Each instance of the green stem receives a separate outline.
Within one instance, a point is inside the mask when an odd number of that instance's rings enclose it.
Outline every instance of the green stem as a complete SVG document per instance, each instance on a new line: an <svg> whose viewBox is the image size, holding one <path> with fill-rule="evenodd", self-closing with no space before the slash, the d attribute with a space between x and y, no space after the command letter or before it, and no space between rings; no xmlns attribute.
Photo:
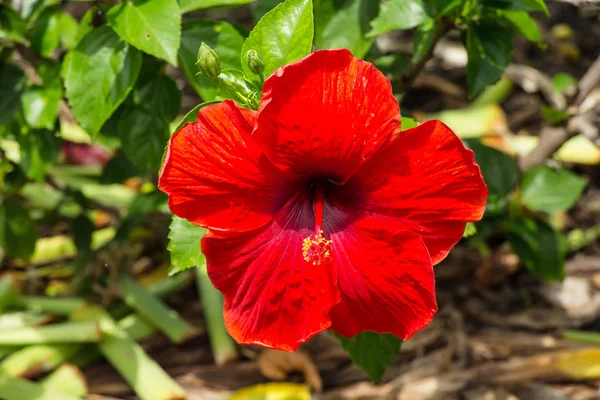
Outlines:
<svg viewBox="0 0 600 400"><path fill-rule="evenodd" d="M45 372L52 370L72 357L84 347L78 344L46 345L39 345L29 346L14 352L0 363L0 371L6 375L18 377L32 377Z"/></svg>
<svg viewBox="0 0 600 400"><path fill-rule="evenodd" d="M4 310L7 305L11 302L17 291L15 278L10 274L6 274L0 278L0 314Z"/></svg>
<svg viewBox="0 0 600 400"><path fill-rule="evenodd" d="M98 345L99 350L109 361L134 390L142 400L181 400L185 399L185 392L157 363L148 356L140 346L127 335L110 316L107 312L99 308L90 307L80 311L73 317L82 320L98 320L105 337Z"/></svg>
<svg viewBox="0 0 600 400"><path fill-rule="evenodd" d="M571 330L563 333L563 337L568 340L576 341L586 343L592 344L596 344L600 345L600 333Z"/></svg>
<svg viewBox="0 0 600 400"><path fill-rule="evenodd" d="M71 364L64 364L46 377L40 383L43 388L52 391L58 391L70 395L76 396L79 398L85 398L88 392L88 385L85 377L77 367Z"/></svg>
<svg viewBox="0 0 600 400"><path fill-rule="evenodd" d="M97 323L93 322L65 322L63 323L38 327L24 327L0 331L0 345L18 345L41 344L64 343L98 342L101 338L101 332Z"/></svg>
<svg viewBox="0 0 600 400"><path fill-rule="evenodd" d="M5 313L0 316L0 331L10 329L32 326L39 326L44 325L52 321L55 318L51 315L47 314L42 314L35 312L17 312Z"/></svg>
<svg viewBox="0 0 600 400"><path fill-rule="evenodd" d="M208 276L205 265L197 268L197 279L199 294L202 300L204 314L212 349L213 355L216 365L222 365L233 360L237 359L237 348L235 343L224 327L223 308L223 299L222 295L213 285Z"/></svg>
<svg viewBox="0 0 600 400"><path fill-rule="evenodd" d="M199 330L181 318L175 311L170 309L155 296L150 293L129 276L124 274L119 279L119 283L123 292L125 303L154 325L174 342L179 343L197 334Z"/></svg>
<svg viewBox="0 0 600 400"><path fill-rule="evenodd" d="M42 385L24 380L3 375L0 375L0 398L7 400L22 400L26 399L31 400L80 400L80 397L54 390L53 388L49 388Z"/></svg>
<svg viewBox="0 0 600 400"><path fill-rule="evenodd" d="M83 299L77 298L55 298L40 296L17 296L13 299L12 306L38 312L43 312L61 315L68 315L87 304Z"/></svg>

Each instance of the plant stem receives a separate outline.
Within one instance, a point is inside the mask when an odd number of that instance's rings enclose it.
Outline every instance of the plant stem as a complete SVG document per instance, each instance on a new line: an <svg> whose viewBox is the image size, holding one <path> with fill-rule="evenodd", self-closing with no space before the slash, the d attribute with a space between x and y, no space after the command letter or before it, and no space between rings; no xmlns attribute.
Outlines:
<svg viewBox="0 0 600 400"><path fill-rule="evenodd" d="M59 345L46 345L42 344L26 347L16 351L0 363L0 371L6 375L18 377L32 377L45 372L52 370L67 360L79 351L83 347L78 344L71 345L67 344Z"/></svg>
<svg viewBox="0 0 600 400"><path fill-rule="evenodd" d="M415 62L411 62L405 69L399 79L398 91L401 93L405 93L409 90L417 76L421 73L427 62L432 58L434 49L440 39L448 33L452 29L453 25L451 21L442 18L436 27L436 33L427 50L423 56Z"/></svg>
<svg viewBox="0 0 600 400"><path fill-rule="evenodd" d="M0 316L0 331L10 329L31 326L39 326L44 325L50 322L54 319L52 315L46 314L42 314L35 312L14 312L10 313L5 313Z"/></svg>
<svg viewBox="0 0 600 400"><path fill-rule="evenodd" d="M40 344L65 343L98 342L101 338L101 332L97 323L92 321L88 322L67 322L51 325L39 327L24 327L0 331L0 345L17 345Z"/></svg>
<svg viewBox="0 0 600 400"><path fill-rule="evenodd" d="M4 274L0 279L0 314L7 305L11 302L17 291L16 286L16 281L14 277L10 274Z"/></svg>
<svg viewBox="0 0 600 400"><path fill-rule="evenodd" d="M127 305L134 309L143 317L154 325L166 335L175 343L179 343L197 334L199 330L181 318L175 311L170 309L155 296L150 293L129 276L124 274L119 277L119 283L123 291L124 300Z"/></svg>
<svg viewBox="0 0 600 400"><path fill-rule="evenodd" d="M80 397L54 390L53 388L49 388L39 384L16 378L3 375L0 374L0 398L7 400L22 400L26 399L45 400L80 400Z"/></svg>
<svg viewBox="0 0 600 400"><path fill-rule="evenodd" d="M571 330L570 330L563 333L563 337L568 340L576 341L581 342L592 344L600 344L600 333Z"/></svg>
<svg viewBox="0 0 600 400"><path fill-rule="evenodd" d="M62 315L68 315L87 304L83 299L77 298L55 298L40 296L16 296L13 300L12 305L15 307L22 308L38 312L44 312Z"/></svg>
<svg viewBox="0 0 600 400"><path fill-rule="evenodd" d="M223 308L223 299L222 295L213 285L208 276L205 265L197 268L197 285L203 306L205 318L213 354L216 365L222 365L233 360L237 359L237 348L235 343L224 327Z"/></svg>
<svg viewBox="0 0 600 400"><path fill-rule="evenodd" d="M98 320L105 338L97 345L100 351L130 385L142 400L185 400L185 392L157 363L148 356L140 346L127 335L110 316L104 309L90 307L79 311L73 317L82 320Z"/></svg>
<svg viewBox="0 0 600 400"><path fill-rule="evenodd" d="M48 390L52 390L79 397L84 399L88 392L88 387L86 378L78 368L72 364L64 364L46 377L40 383L42 387Z"/></svg>

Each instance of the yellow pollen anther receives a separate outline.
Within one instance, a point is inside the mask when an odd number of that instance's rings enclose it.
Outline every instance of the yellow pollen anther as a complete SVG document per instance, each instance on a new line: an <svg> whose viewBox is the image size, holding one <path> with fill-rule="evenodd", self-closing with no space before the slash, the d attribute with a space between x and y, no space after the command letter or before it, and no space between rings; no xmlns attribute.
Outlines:
<svg viewBox="0 0 600 400"><path fill-rule="evenodd" d="M323 263L329 263L332 261L331 252L331 246L332 240L325 239L323 236L323 231L321 230L318 235L312 235L304 239L302 247L304 259L308 262L310 262L314 265L320 265Z"/></svg>

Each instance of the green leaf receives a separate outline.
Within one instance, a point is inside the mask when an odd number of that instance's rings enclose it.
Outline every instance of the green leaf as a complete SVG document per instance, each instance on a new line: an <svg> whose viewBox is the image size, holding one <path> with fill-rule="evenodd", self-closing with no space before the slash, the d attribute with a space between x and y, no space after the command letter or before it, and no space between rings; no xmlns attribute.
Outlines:
<svg viewBox="0 0 600 400"><path fill-rule="evenodd" d="M258 0L253 3L252 13L256 22L259 20L268 12L284 1L285 0ZM315 9L317 8L315 5Z"/></svg>
<svg viewBox="0 0 600 400"><path fill-rule="evenodd" d="M26 37L27 27L27 23L22 19L20 15L11 8L0 3L0 40L7 40L26 45L29 43Z"/></svg>
<svg viewBox="0 0 600 400"><path fill-rule="evenodd" d="M73 240L79 254L87 254L91 251L92 235L94 231L94 225L90 219L84 214L80 214L78 217L73 220L72 227Z"/></svg>
<svg viewBox="0 0 600 400"><path fill-rule="evenodd" d="M32 32L31 41L31 45L32 49L42 56L45 57L49 57L59 45L61 37L59 24L61 12L55 9L46 9L35 22Z"/></svg>
<svg viewBox="0 0 600 400"><path fill-rule="evenodd" d="M552 79L552 87L554 91L558 93L562 93L568 88L575 85L577 83L577 79L573 76L567 73L559 73L554 75Z"/></svg>
<svg viewBox="0 0 600 400"><path fill-rule="evenodd" d="M152 113L157 113L169 122L178 117L181 106L181 94L174 80L164 74L160 73L156 74L152 73L148 73L140 76L133 92L133 100L136 105Z"/></svg>
<svg viewBox="0 0 600 400"><path fill-rule="evenodd" d="M206 230L184 219L173 215L169 230L169 241L168 248L171 258L171 264L169 270L169 275L171 275L198 266L202 266L205 262L203 254L201 252L200 241Z"/></svg>
<svg viewBox="0 0 600 400"><path fill-rule="evenodd" d="M465 230L463 234L463 238L471 237L477 233L477 229L475 224L471 222L468 222L465 227Z"/></svg>
<svg viewBox="0 0 600 400"><path fill-rule="evenodd" d="M45 86L33 86L25 90L21 97L22 110L25 119L28 125L34 128L45 128L49 130L53 129L57 117L59 104L62 97L62 88L60 84L60 80L55 78L53 81L49 81L49 84Z"/></svg>
<svg viewBox="0 0 600 400"><path fill-rule="evenodd" d="M141 55L138 50L130 46L124 41L109 27L104 26L94 29L84 36L75 48L68 53L64 61L62 74L65 82L66 96L77 120L84 130L91 134L97 133L105 122L125 99L133 87L140 71L141 63Z"/></svg>
<svg viewBox="0 0 600 400"><path fill-rule="evenodd" d="M504 10L532 11L541 11L548 15L549 15L547 7L544 0L480 0L481 4L486 7Z"/></svg>
<svg viewBox="0 0 600 400"><path fill-rule="evenodd" d="M219 76L218 85L221 95L225 98L235 100L240 106L252 109L257 110L260 102L261 95L260 88L252 82L248 81L242 71L232 70L223 70Z"/></svg>
<svg viewBox="0 0 600 400"><path fill-rule="evenodd" d="M484 145L477 141L469 141L468 145L474 152L476 161L480 168L485 181L488 187L489 193L498 196L503 196L507 194L515 187L519 180L520 172L517 162L514 158L496 149Z"/></svg>
<svg viewBox="0 0 600 400"><path fill-rule="evenodd" d="M8 257L27 259L33 254L35 247L38 234L37 233L35 224L28 214L27 210L20 205L14 198L5 198L0 204L0 246Z"/></svg>
<svg viewBox="0 0 600 400"><path fill-rule="evenodd" d="M188 112L183 118L180 122L177 127L173 132L173 133L178 131L187 123L191 123L195 122L198 116L200 109L206 106L219 103L218 101L212 101L208 102L205 102L198 105Z"/></svg>
<svg viewBox="0 0 600 400"><path fill-rule="evenodd" d="M236 69L241 70L242 66L240 61L240 57L245 38L237 29L230 24L225 22L202 20L192 20L184 23L182 29L182 34L181 47L179 51L179 57L182 68L188 80L204 101L212 101L218 99L218 90L215 81L209 79L200 74L197 75L198 70L195 64L197 59L198 50L202 42L215 49L220 59L222 69Z"/></svg>
<svg viewBox="0 0 600 400"><path fill-rule="evenodd" d="M468 55L467 74L467 80L469 88L469 97L473 97L486 87L491 84L495 83L501 76L510 63L512 56L513 47L511 34L509 29L501 26L494 22L488 20L473 23L469 26L466 36L466 47Z"/></svg>
<svg viewBox="0 0 600 400"><path fill-rule="evenodd" d="M413 41L413 51L412 62L415 63L422 59L426 55L434 40L436 35L436 23L432 20L422 24L416 29L415 34Z"/></svg>
<svg viewBox="0 0 600 400"><path fill-rule="evenodd" d="M49 130L42 129L40 130L30 130L24 134L15 137L20 146L21 166L30 178L42 182L49 167L55 164L62 147L62 140Z"/></svg>
<svg viewBox="0 0 600 400"><path fill-rule="evenodd" d="M463 1L461 0L425 0L428 12L431 16L435 16L436 19L446 15L457 9L462 5Z"/></svg>
<svg viewBox="0 0 600 400"><path fill-rule="evenodd" d="M0 63L0 126L10 123L13 119L13 115L20 107L20 99L22 91L26 83L25 77L22 71L14 65L7 63Z"/></svg>
<svg viewBox="0 0 600 400"><path fill-rule="evenodd" d="M108 12L107 17L109 25L124 39L133 46L147 53L163 59L173 65L177 66L177 52L180 46L181 26L181 17L177 0L128 0L111 8Z"/></svg>
<svg viewBox="0 0 600 400"><path fill-rule="evenodd" d="M76 31L74 41L75 45L79 43L83 37L84 37L90 32L94 29L94 22L95 16L101 11L97 8L93 7L86 12L80 21Z"/></svg>
<svg viewBox="0 0 600 400"><path fill-rule="evenodd" d="M543 117L549 124L555 125L567 120L570 118L570 114L565 111L555 108L551 106L543 105L541 111Z"/></svg>
<svg viewBox="0 0 600 400"><path fill-rule="evenodd" d="M58 26L60 37L60 41L62 46L66 49L72 49L77 43L77 35L79 31L79 26L76 20L70 15L64 12L60 12L58 20Z"/></svg>
<svg viewBox="0 0 600 400"><path fill-rule="evenodd" d="M525 173L521 185L521 200L530 210L552 213L559 211L566 210L572 207L581 195L587 183L587 180L576 175L565 168L553 169L547 166L539 166L531 169Z"/></svg>
<svg viewBox="0 0 600 400"><path fill-rule="evenodd" d="M186 12L217 7L223 7L238 6L242 5L247 4L254 0L180 0L179 3L182 14Z"/></svg>
<svg viewBox="0 0 600 400"><path fill-rule="evenodd" d="M415 127L419 125L419 123L412 118L405 116L401 115L401 127L402 131L404 131Z"/></svg>
<svg viewBox="0 0 600 400"><path fill-rule="evenodd" d="M381 4L380 11L378 17L371 22L372 29L367 35L371 37L383 34L393 30L400 30L411 29L431 19L427 13L425 5L422 0L390 0Z"/></svg>
<svg viewBox="0 0 600 400"><path fill-rule="evenodd" d="M377 15L378 7L378 1L368 0L315 0L315 44L318 49L324 49L345 48L349 50L358 58L363 58L372 46L374 39L364 37L369 29L369 22Z"/></svg>
<svg viewBox="0 0 600 400"><path fill-rule="evenodd" d="M558 232L554 231L548 223L537 219L529 218L521 218L514 221L511 225L508 236L509 241L513 250L534 276L546 280L559 280L565 277L565 271L564 266L566 250L566 242L562 236Z"/></svg>
<svg viewBox="0 0 600 400"><path fill-rule="evenodd" d="M105 184L121 183L129 178L137 175L141 172L124 153L122 150L109 160L103 169L100 179L101 184Z"/></svg>
<svg viewBox="0 0 600 400"><path fill-rule="evenodd" d="M368 331L365 331L349 339L336 334L344 349L349 355L353 362L362 368L368 374L372 381L379 382L386 368L399 354L402 340L390 334L380 334Z"/></svg>
<svg viewBox="0 0 600 400"><path fill-rule="evenodd" d="M134 108L128 110L118 124L118 129L119 135L122 141L122 147L129 159L137 166L144 169L152 170L158 168L166 145L169 138L169 128L166 120L159 115L140 108Z"/></svg>
<svg viewBox="0 0 600 400"><path fill-rule="evenodd" d="M241 57L241 63L245 75L256 82L261 80L251 72L244 58L246 53L250 50L255 50L262 59L265 66L264 77L268 77L279 67L296 61L310 54L312 48L314 29L312 0L286 0L263 16L253 29L243 45Z"/></svg>
<svg viewBox="0 0 600 400"><path fill-rule="evenodd" d="M507 22L511 28L511 29L520 34L527 39L537 44L544 49L545 45L542 41L541 34L535 21L524 11L504 11L500 14Z"/></svg>

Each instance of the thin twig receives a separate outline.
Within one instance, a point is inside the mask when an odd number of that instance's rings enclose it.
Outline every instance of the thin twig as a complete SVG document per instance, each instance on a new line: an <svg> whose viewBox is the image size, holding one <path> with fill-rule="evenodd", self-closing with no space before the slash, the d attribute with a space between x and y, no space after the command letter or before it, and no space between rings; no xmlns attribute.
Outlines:
<svg viewBox="0 0 600 400"><path fill-rule="evenodd" d="M414 81L419 75L425 66L426 63L432 58L434 49L439 40L448 33L453 26L452 22L448 20L442 20L436 28L436 34L426 52L418 61L410 63L399 78L398 92L404 93L411 87Z"/></svg>

